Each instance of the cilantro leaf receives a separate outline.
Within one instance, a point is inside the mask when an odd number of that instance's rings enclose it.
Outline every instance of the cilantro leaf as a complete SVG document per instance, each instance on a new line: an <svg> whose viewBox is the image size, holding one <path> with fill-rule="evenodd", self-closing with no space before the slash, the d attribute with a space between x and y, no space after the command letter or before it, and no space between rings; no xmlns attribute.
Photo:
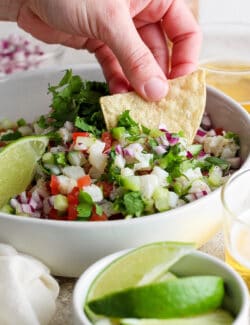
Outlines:
<svg viewBox="0 0 250 325"><path fill-rule="evenodd" d="M91 196L86 192L85 192L82 190L80 190L78 198L80 203L86 203L90 205L93 205L93 201Z"/></svg>
<svg viewBox="0 0 250 325"><path fill-rule="evenodd" d="M137 217L141 215L144 209L144 203L141 196L140 192L128 192L130 193L126 193L123 198L124 202L124 205L128 214L137 216Z"/></svg>
<svg viewBox="0 0 250 325"><path fill-rule="evenodd" d="M85 122L84 118L79 118L81 117L77 116L75 122L75 126L81 130L84 131L89 132L95 135L96 136L100 136L101 132L101 131L97 129L98 128Z"/></svg>
<svg viewBox="0 0 250 325"><path fill-rule="evenodd" d="M91 216L92 212L92 205L85 202L83 203L78 204L77 208L77 212L78 214L77 213L78 218L87 219Z"/></svg>

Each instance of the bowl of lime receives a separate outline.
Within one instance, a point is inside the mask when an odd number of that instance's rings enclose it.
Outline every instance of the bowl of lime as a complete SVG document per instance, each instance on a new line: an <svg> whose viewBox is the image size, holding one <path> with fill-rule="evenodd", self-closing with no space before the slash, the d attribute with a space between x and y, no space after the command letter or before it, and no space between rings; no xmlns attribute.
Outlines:
<svg viewBox="0 0 250 325"><path fill-rule="evenodd" d="M248 323L249 296L247 286L239 275L228 265L216 258L195 250L192 244L173 242L159 242L142 246L138 248L119 252L108 256L98 261L85 271L79 279L75 287L73 297L73 312L75 325L107 324L134 325L154 325L223 324L243 325Z"/></svg>

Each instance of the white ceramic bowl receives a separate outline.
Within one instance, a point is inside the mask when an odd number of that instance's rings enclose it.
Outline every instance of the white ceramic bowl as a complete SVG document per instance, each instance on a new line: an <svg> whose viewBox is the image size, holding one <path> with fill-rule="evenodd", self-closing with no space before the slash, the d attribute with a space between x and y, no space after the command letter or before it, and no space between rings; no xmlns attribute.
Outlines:
<svg viewBox="0 0 250 325"><path fill-rule="evenodd" d="M234 325L248 325L249 299L249 295L247 286L237 272L225 263L214 257L198 251L194 251L181 259L170 269L172 271L180 276L205 275L215 275L220 276L224 279L225 287L225 296L223 304L226 309L233 313L235 317ZM118 252L108 256L100 260L87 269L78 280L75 286L73 294L73 325L91 325L91 323L84 312L83 309L88 291L91 284L98 274L100 272L113 261L117 258L128 252L128 250Z"/></svg>
<svg viewBox="0 0 250 325"><path fill-rule="evenodd" d="M212 237L221 228L222 214L222 207L220 201L220 188L207 196L184 206L170 211L130 220L121 220L105 222L76 222L45 220L14 216L2 213L0 217L0 242L11 244L19 251L32 255L44 262L51 270L53 274L67 276L78 276L91 264L102 257L117 251L134 247L156 241L175 241L196 242L199 247ZM23 117L31 121L42 113L48 112L48 107L51 99L46 95L48 84L57 84L63 74L62 68L54 68L49 70L39 70L12 76L8 80L0 82L0 118L7 117L14 120ZM247 113L234 101L212 88L207 88L207 109L211 116L215 127L221 127L235 132L240 135L242 145L241 156L245 166L250 164L250 119ZM73 71L86 79L97 80L103 80L103 76L99 68L96 64L74 67Z"/></svg>

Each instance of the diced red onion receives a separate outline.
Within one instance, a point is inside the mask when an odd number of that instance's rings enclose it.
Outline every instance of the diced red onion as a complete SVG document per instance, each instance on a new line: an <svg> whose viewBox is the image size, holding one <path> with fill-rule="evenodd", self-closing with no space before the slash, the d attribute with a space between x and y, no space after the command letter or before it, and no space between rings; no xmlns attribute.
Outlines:
<svg viewBox="0 0 250 325"><path fill-rule="evenodd" d="M26 192L25 191L21 193L18 197L18 198L20 201L20 203L28 203L28 200Z"/></svg>
<svg viewBox="0 0 250 325"><path fill-rule="evenodd" d="M202 191L194 193L195 198L198 199L199 199L207 195L208 194L207 191Z"/></svg>
<svg viewBox="0 0 250 325"><path fill-rule="evenodd" d="M206 113L205 112L202 118L201 125L201 126L203 129L207 131L211 129L212 127L212 122L209 115Z"/></svg>
<svg viewBox="0 0 250 325"><path fill-rule="evenodd" d="M16 208L20 207L20 203L16 198L12 198L10 201L10 205L15 209L18 209Z"/></svg>
<svg viewBox="0 0 250 325"><path fill-rule="evenodd" d="M215 130L214 129L210 129L207 133L207 136L216 136L217 135Z"/></svg>
<svg viewBox="0 0 250 325"><path fill-rule="evenodd" d="M33 214L31 213L35 211L32 210L32 207L28 204L21 204L21 208L23 212L29 214Z"/></svg>
<svg viewBox="0 0 250 325"><path fill-rule="evenodd" d="M36 66L39 64L40 57L44 54L38 45L33 45L28 42L23 36L19 35L11 35L6 38L0 39L0 72L6 74L10 74L19 71L23 71Z"/></svg>
<svg viewBox="0 0 250 325"><path fill-rule="evenodd" d="M123 153L121 145L117 145L116 144L115 149L116 154L122 155Z"/></svg>
<svg viewBox="0 0 250 325"><path fill-rule="evenodd" d="M179 141L179 138L177 137L171 137L171 139L168 139L170 146L176 145Z"/></svg>
<svg viewBox="0 0 250 325"><path fill-rule="evenodd" d="M162 155L166 152L166 148L163 146L159 145L155 147L154 146L154 150L157 155Z"/></svg>
<svg viewBox="0 0 250 325"><path fill-rule="evenodd" d="M186 156L188 159L192 159L193 157L192 153L189 151L186 152Z"/></svg>
<svg viewBox="0 0 250 325"><path fill-rule="evenodd" d="M198 129L196 135L201 136L199 137L203 137L207 134L206 131L202 130L203 129Z"/></svg>
<svg viewBox="0 0 250 325"><path fill-rule="evenodd" d="M167 147L169 146L169 142L167 138L166 133L163 135L162 135L156 139L159 145L163 145L163 146Z"/></svg>
<svg viewBox="0 0 250 325"><path fill-rule="evenodd" d="M165 124L161 123L159 125L159 130L165 132L167 132L167 128Z"/></svg>

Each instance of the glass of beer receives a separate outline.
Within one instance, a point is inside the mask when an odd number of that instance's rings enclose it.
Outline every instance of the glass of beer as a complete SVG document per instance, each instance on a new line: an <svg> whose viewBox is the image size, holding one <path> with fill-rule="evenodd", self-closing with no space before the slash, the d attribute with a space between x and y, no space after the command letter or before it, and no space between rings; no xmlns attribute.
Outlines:
<svg viewBox="0 0 250 325"><path fill-rule="evenodd" d="M203 33L203 44L200 59L200 65L207 73L207 84L216 87L239 102L249 113L250 111L250 31L250 24L232 23L211 23L201 25Z"/></svg>
<svg viewBox="0 0 250 325"><path fill-rule="evenodd" d="M246 282L250 290L250 169L245 169L232 175L222 188L221 196L223 205L224 217L225 252L225 261L229 264L241 275Z"/></svg>

